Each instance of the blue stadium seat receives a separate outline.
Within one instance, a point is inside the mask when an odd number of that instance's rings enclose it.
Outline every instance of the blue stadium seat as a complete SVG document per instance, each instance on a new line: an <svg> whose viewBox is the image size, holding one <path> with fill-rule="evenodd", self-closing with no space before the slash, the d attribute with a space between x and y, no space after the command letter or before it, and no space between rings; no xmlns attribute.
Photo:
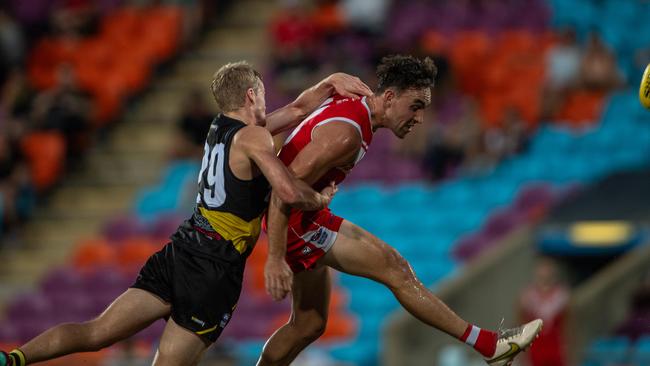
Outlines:
<svg viewBox="0 0 650 366"><path fill-rule="evenodd" d="M627 361L628 355L630 348L630 340L625 337L610 337L608 338L600 338L593 342L587 351L586 358L587 362L591 362L603 366L618 363L623 363Z"/></svg>
<svg viewBox="0 0 650 366"><path fill-rule="evenodd" d="M379 354L379 342L378 337L374 337L362 338L350 343L343 343L335 345L329 348L331 355L337 360L357 366L375 366L379 364L378 360Z"/></svg>
<svg viewBox="0 0 650 366"><path fill-rule="evenodd" d="M648 335L638 339L634 346L635 349L631 357L631 363L635 365L650 365L650 335Z"/></svg>
<svg viewBox="0 0 650 366"><path fill-rule="evenodd" d="M145 220L151 220L160 214L163 214L175 211L184 203L183 200L190 200L184 194L187 187L192 186L194 192L200 168L199 164L193 161L181 161L176 162L169 166L165 172L162 180L159 185L152 187L146 188L140 191L135 201L135 211L138 216Z"/></svg>
<svg viewBox="0 0 650 366"><path fill-rule="evenodd" d="M231 346L236 349L237 363L238 366L246 366L255 365L260 355L266 340L254 340L250 341L235 340Z"/></svg>

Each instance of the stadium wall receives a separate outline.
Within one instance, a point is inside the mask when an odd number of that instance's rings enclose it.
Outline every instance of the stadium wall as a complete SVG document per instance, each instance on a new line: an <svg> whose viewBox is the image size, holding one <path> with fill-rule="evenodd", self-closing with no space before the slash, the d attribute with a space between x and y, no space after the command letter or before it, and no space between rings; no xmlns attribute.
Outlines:
<svg viewBox="0 0 650 366"><path fill-rule="evenodd" d="M631 251L599 272L583 284L574 290L569 307L567 320L568 322L566 338L569 344L569 351L570 365L577 365L582 361L586 346L594 339L610 332L625 319L632 293L639 285L642 279L650 269L650 242Z"/></svg>

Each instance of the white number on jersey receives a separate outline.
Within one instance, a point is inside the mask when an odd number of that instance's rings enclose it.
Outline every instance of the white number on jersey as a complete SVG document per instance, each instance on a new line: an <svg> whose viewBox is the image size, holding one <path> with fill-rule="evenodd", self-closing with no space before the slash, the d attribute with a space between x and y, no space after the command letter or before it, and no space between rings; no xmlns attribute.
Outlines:
<svg viewBox="0 0 650 366"><path fill-rule="evenodd" d="M207 168L206 184L203 190L197 197L197 202L200 202L202 193L205 204L211 207L220 207L225 201L226 197L224 179L224 152L225 146L222 142L215 145L212 149L206 141L204 149L205 152L202 161L201 169L198 180L199 186Z"/></svg>

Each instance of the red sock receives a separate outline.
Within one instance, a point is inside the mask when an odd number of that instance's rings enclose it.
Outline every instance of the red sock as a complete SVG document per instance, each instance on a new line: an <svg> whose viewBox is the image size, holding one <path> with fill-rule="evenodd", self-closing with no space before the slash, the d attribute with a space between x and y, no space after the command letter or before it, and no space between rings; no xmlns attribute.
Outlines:
<svg viewBox="0 0 650 366"><path fill-rule="evenodd" d="M496 345L498 337L497 333L485 330L469 324L466 330L460 340L465 343L471 346L485 357L492 357L496 350Z"/></svg>

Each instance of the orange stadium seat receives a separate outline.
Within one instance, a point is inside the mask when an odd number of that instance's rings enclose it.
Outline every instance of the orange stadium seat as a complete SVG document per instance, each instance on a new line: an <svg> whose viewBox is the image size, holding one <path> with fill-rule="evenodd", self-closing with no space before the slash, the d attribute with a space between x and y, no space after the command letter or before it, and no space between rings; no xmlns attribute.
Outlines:
<svg viewBox="0 0 650 366"><path fill-rule="evenodd" d="M497 93L483 95L480 100L480 111L484 128L500 127L504 118L507 105L507 101L504 96Z"/></svg>
<svg viewBox="0 0 650 366"><path fill-rule="evenodd" d="M602 92L577 91L569 95L564 105L558 113L555 119L559 121L563 121L568 124L575 127L580 127L590 125L598 121L601 113L605 96Z"/></svg>
<svg viewBox="0 0 650 366"><path fill-rule="evenodd" d="M65 162L66 147L64 138L59 132L35 132L25 136L21 142L22 151L29 163L33 182L38 191L43 191L56 183L61 175Z"/></svg>
<svg viewBox="0 0 650 366"><path fill-rule="evenodd" d="M247 261L246 270L249 276L250 286L254 292L261 295L265 295L265 289L264 268L268 250L268 240L266 235L261 235L256 245L255 249L249 257Z"/></svg>
<svg viewBox="0 0 650 366"><path fill-rule="evenodd" d="M344 339L354 337L357 331L357 322L356 318L341 311L330 312L325 333L321 336L320 340L329 341Z"/></svg>
<svg viewBox="0 0 650 366"><path fill-rule="evenodd" d="M161 248L161 245L154 243L151 239L142 237L143 238L136 238L138 237L125 240L119 247L117 254L117 258L118 264L123 271L128 272L141 267L151 255Z"/></svg>
<svg viewBox="0 0 650 366"><path fill-rule="evenodd" d="M311 17L313 23L318 31L325 34L339 33L344 30L346 24L345 23L344 17L341 13L339 6L335 4L325 4L318 7Z"/></svg>
<svg viewBox="0 0 650 366"><path fill-rule="evenodd" d="M143 13L142 20L143 38L139 44L140 47L150 47L157 62L169 59L174 53L179 45L182 25L182 13L179 8L168 6L159 6L148 9Z"/></svg>
<svg viewBox="0 0 650 366"><path fill-rule="evenodd" d="M447 51L447 38L442 34L435 31L428 31L424 33L421 39L421 45L423 50L428 53L433 54L445 54Z"/></svg>
<svg viewBox="0 0 650 366"><path fill-rule="evenodd" d="M489 38L485 33L476 31L466 31L457 33L453 38L452 45L449 55L452 66L459 79L461 89L466 92L475 95L482 90L483 84L483 80L482 76L485 69L485 64L490 54L491 42Z"/></svg>
<svg viewBox="0 0 650 366"><path fill-rule="evenodd" d="M69 63L73 64L75 60L75 55L79 46L79 42L77 40L61 38L44 38L36 44L30 53L28 60L28 65L27 70L30 81L35 88L40 89L48 89L54 87L57 83L57 68L62 63Z"/></svg>
<svg viewBox="0 0 650 366"><path fill-rule="evenodd" d="M116 251L115 247L110 245L105 239L99 238L94 238L85 240L79 243L76 248L73 255L73 263L76 268L82 270L87 270L101 267L114 265L116 260Z"/></svg>
<svg viewBox="0 0 650 366"><path fill-rule="evenodd" d="M497 54L502 53L522 53L524 54L536 52L540 52L540 50L537 46L537 40L535 36L529 32L513 30L514 31L506 31L501 33L497 38L495 48Z"/></svg>

